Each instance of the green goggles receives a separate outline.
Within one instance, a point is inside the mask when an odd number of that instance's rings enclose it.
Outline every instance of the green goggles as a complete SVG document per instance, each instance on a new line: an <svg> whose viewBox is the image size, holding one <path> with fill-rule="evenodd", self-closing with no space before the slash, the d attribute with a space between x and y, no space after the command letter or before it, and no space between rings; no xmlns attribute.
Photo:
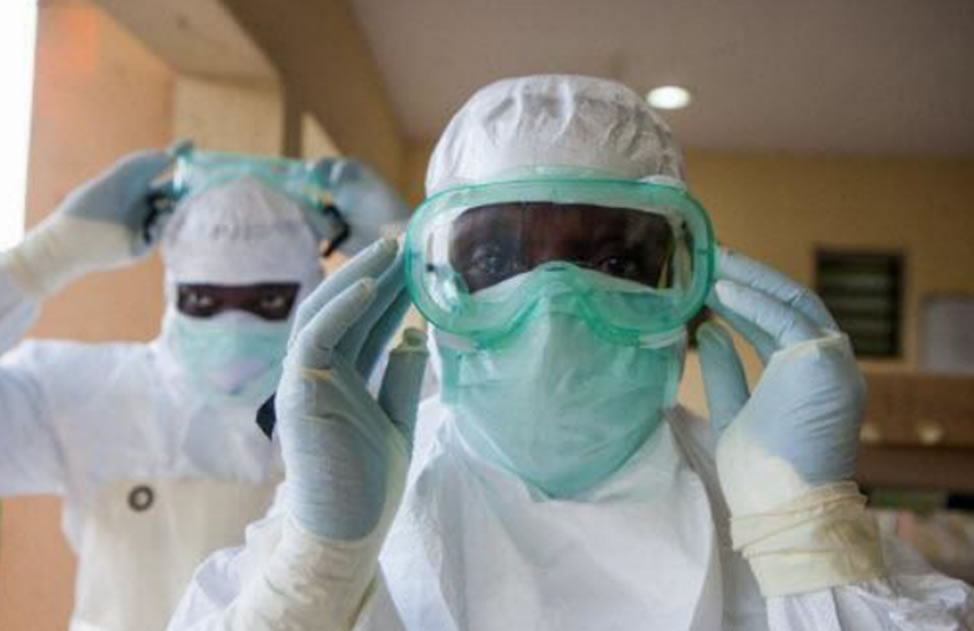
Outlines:
<svg viewBox="0 0 974 631"><path fill-rule="evenodd" d="M195 195L239 179L253 178L268 188L284 194L300 204L313 207L329 199L329 191L322 185L312 164L304 161L284 158L256 156L230 153L189 150L178 154L173 177L173 188L177 196L181 198Z"/></svg>
<svg viewBox="0 0 974 631"><path fill-rule="evenodd" d="M299 205L315 235L323 241L322 250L324 256L328 256L348 237L349 229L338 208L333 204L331 192L324 183L314 163L292 159L219 152L199 151L189 148L178 153L172 178L154 190L148 198L153 210L144 227L147 241L151 231L157 229L173 211L177 204L207 191L241 179L253 179L268 189L281 194Z"/></svg>
<svg viewBox="0 0 974 631"><path fill-rule="evenodd" d="M584 317L596 330L621 343L640 344L679 329L699 311L713 282L715 248L713 232L705 210L681 186L643 181L576 178L546 178L507 181L452 189L431 197L419 208L410 223L404 248L408 288L417 307L435 327L487 347L499 343L541 307Z"/></svg>

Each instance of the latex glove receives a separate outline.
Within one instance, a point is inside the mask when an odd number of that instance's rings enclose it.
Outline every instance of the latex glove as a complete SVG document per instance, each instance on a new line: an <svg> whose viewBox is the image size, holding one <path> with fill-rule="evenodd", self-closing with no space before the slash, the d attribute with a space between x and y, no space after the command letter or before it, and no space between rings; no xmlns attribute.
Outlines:
<svg viewBox="0 0 974 631"><path fill-rule="evenodd" d="M342 158L324 158L314 165L323 185L330 189L335 205L348 227L348 235L338 246L338 250L347 255L354 255L377 239L384 237L394 237L403 231L412 211L399 194L386 183L371 169L358 161Z"/></svg>
<svg viewBox="0 0 974 631"><path fill-rule="evenodd" d="M427 358L424 334L407 330L402 344L391 352L378 396L372 397L365 382L410 303L404 288L404 272L395 241L384 240L367 249L326 280L299 306L283 374L275 399L278 432L286 466L285 517L278 542L260 570L227 613L219 628L255 630L312 629L348 631L363 617L368 618L372 598L384 589L378 565L379 552L400 501L409 458L421 384Z"/></svg>
<svg viewBox="0 0 974 631"><path fill-rule="evenodd" d="M391 353L377 399L368 390L365 382L411 302L404 286L402 261L395 240L381 240L341 267L301 304L297 312L294 332L275 404L288 484L287 507L300 526L321 538L340 541L375 540L368 548L377 556L379 546L400 499L410 452L420 390L428 354L423 333L408 329L402 344Z"/></svg>
<svg viewBox="0 0 974 631"><path fill-rule="evenodd" d="M54 212L28 234L22 243L6 253L3 264L25 290L39 297L47 296L72 280L90 271L110 269L138 260L152 248L157 231L146 225L153 212L149 199L152 181L172 165L176 155L189 144L183 140L164 151L150 150L127 155L99 176L71 192Z"/></svg>
<svg viewBox="0 0 974 631"><path fill-rule="evenodd" d="M716 458L720 483L733 517L732 534L735 544L751 561L765 595L793 593L880 575L883 566L874 529L865 517L862 497L852 481L864 404L864 383L848 340L815 294L775 271L745 257L722 249L719 254L717 283L708 304L756 348L766 365L755 390L749 393L745 373L726 328L708 322L698 331L699 351L713 430L717 437Z"/></svg>

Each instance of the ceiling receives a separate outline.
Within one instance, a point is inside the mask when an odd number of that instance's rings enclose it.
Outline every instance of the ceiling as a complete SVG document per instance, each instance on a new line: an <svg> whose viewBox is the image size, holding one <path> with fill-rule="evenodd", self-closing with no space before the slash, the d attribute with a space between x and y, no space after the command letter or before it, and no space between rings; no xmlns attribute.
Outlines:
<svg viewBox="0 0 974 631"><path fill-rule="evenodd" d="M276 73L272 65L220 0L167 0L161 1L93 0L132 31L177 71L186 74L227 79L267 81L276 79Z"/></svg>
<svg viewBox="0 0 974 631"><path fill-rule="evenodd" d="M500 77L541 72L584 73L616 78L641 92L654 85L673 82L691 87L697 98L689 109L665 114L683 144L690 147L908 155L974 155L974 2L967 0L554 0L351 0L407 134L414 139L436 138L451 114L477 87Z"/></svg>

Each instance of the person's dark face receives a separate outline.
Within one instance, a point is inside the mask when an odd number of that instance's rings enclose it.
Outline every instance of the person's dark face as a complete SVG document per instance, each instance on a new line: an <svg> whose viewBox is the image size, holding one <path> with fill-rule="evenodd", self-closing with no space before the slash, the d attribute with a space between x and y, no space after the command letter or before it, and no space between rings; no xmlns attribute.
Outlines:
<svg viewBox="0 0 974 631"><path fill-rule="evenodd" d="M282 321L288 318L294 305L299 289L299 283L268 283L249 285L220 285L185 283L177 285L177 308L181 313L195 317L209 318L226 311L233 310L245 311L269 321Z"/></svg>
<svg viewBox="0 0 974 631"><path fill-rule="evenodd" d="M567 205L544 202L492 204L467 210L454 221L450 246L450 263L462 276L471 294L547 262L562 261L653 287L666 286L672 271L668 265L674 246L673 232L667 218L652 213L582 204Z"/></svg>

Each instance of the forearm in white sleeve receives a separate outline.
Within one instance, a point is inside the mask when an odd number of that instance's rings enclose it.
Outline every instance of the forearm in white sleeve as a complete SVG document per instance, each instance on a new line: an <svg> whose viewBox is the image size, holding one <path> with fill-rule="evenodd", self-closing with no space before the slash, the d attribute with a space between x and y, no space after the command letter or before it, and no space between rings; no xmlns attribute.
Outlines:
<svg viewBox="0 0 974 631"><path fill-rule="evenodd" d="M36 318L39 312L39 302L20 285L8 271L3 263L5 255L0 255L0 354L4 353L17 343Z"/></svg>
<svg viewBox="0 0 974 631"><path fill-rule="evenodd" d="M38 352L39 344L21 345L18 349L11 351L38 314L38 303L24 291L0 264L0 370L0 497L23 494L56 493L61 490L64 477L63 464L56 434L39 375L44 374L57 375Z"/></svg>
<svg viewBox="0 0 974 631"><path fill-rule="evenodd" d="M325 541L305 531L288 514L278 514L248 528L246 547L232 551L222 551L214 555L200 568L169 627L169 631L395 631L403 628L376 561L378 543L368 538L354 542L333 542Z"/></svg>

